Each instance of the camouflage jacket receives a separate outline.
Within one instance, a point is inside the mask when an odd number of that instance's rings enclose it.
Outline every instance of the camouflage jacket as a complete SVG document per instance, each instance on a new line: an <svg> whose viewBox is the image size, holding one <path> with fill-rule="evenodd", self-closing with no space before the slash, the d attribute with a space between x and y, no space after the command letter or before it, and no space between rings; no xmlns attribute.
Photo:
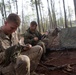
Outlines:
<svg viewBox="0 0 76 75"><path fill-rule="evenodd" d="M11 38L10 40L11 36L10 34L10 39L8 36L3 33L4 32L0 30L0 52L3 52L4 51L12 45L12 43Z"/></svg>
<svg viewBox="0 0 76 75"><path fill-rule="evenodd" d="M42 35L36 30L36 31L32 33L30 30L29 28L28 31L27 29L24 35L24 43L27 44L31 44L33 46L37 44L40 39L41 40ZM38 37L39 40L37 41L34 41L34 37Z"/></svg>
<svg viewBox="0 0 76 75"><path fill-rule="evenodd" d="M5 52L5 60L6 62L5 63L9 64L11 60L14 61L13 58L14 60L21 51L20 48L21 50L21 46L19 47L18 45L14 45L13 43L12 36L10 35L8 36L5 34L4 33L1 29L0 27L0 52Z"/></svg>

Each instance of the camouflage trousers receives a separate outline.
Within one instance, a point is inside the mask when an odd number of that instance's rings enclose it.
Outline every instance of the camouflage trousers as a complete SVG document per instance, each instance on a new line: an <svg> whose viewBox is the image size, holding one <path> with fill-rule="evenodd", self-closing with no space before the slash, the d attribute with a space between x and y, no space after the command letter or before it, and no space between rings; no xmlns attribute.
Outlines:
<svg viewBox="0 0 76 75"><path fill-rule="evenodd" d="M30 75L30 72L32 72L36 70L38 64L43 53L43 51L42 47L37 45L37 46L32 47L30 50L26 51L21 53L21 56L20 54L16 60L16 63L12 63L12 61L8 66L4 67L0 66L0 70L2 71L3 75ZM1 53L0 57L1 55L3 58L4 57L4 53L3 52L3 57L2 55ZM0 60L1 60L1 59L0 58ZM3 59L2 58L2 60L3 60Z"/></svg>
<svg viewBox="0 0 76 75"><path fill-rule="evenodd" d="M47 53L46 52L45 43L44 42L40 40L37 44L38 45L40 45L43 49L43 54Z"/></svg>
<svg viewBox="0 0 76 75"><path fill-rule="evenodd" d="M37 45L35 46L33 46L32 49L31 49L28 51L22 53L22 55L26 55L30 58L30 62L31 66L30 64L30 70L31 72L35 71L38 65L43 53L43 48L41 46Z"/></svg>

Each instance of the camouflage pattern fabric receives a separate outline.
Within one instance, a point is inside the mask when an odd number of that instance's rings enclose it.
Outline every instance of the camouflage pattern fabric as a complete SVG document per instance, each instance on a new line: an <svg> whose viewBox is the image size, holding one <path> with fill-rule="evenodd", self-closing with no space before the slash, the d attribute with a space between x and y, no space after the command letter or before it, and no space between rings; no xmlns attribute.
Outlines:
<svg viewBox="0 0 76 75"><path fill-rule="evenodd" d="M27 44L31 44L32 46L39 45L42 47L44 52L42 53L46 53L45 43L42 41L41 40L42 36L41 33L40 33L36 30L35 32L31 32L30 29L29 27L28 31L27 29L24 35L24 43ZM39 40L38 41L34 41L34 37L38 37Z"/></svg>
<svg viewBox="0 0 76 75"><path fill-rule="evenodd" d="M35 46L34 46L29 50L25 52L20 53L23 55L27 55L30 59L31 65L31 72L35 71L37 67L37 65L38 65L43 53L43 48L41 46L37 45Z"/></svg>
<svg viewBox="0 0 76 75"><path fill-rule="evenodd" d="M65 28L61 30L60 35L60 39L59 37L60 41L60 45L61 47L70 48L76 48L76 27L71 27L73 28Z"/></svg>
<svg viewBox="0 0 76 75"><path fill-rule="evenodd" d="M16 41L16 39L14 39L14 35L12 38L12 35L9 35L9 36L3 33L3 32L0 27L0 52L3 51L4 51L11 46L12 46L18 43L18 41ZM11 36L11 38L8 37ZM17 42L15 43L14 41L15 41Z"/></svg>
<svg viewBox="0 0 76 75"><path fill-rule="evenodd" d="M30 44L33 46L38 45L36 44L40 41L39 40L41 40L41 34L36 30L35 32L31 32L29 28L25 33L24 36L24 43L27 44L29 43ZM34 41L34 37L38 37L39 41L38 39L38 41Z"/></svg>
<svg viewBox="0 0 76 75"><path fill-rule="evenodd" d="M0 51L4 51L6 49L10 47L10 42L9 37L5 35L1 30L0 33Z"/></svg>
<svg viewBox="0 0 76 75"><path fill-rule="evenodd" d="M14 47L12 51L11 50L9 50L11 46L13 46L12 40L9 38L10 37L4 34L1 30L1 28L0 28L0 72L2 72L3 73L3 75L15 75L16 74L16 72L19 73L19 71L21 71L21 69L24 69L24 71L26 71L26 75L31 75L29 74L30 73L30 68L28 66L30 64L30 61L28 61L29 60L29 57L26 59L26 55L18 57L17 55L16 62L15 63L11 61L10 63L10 58L11 56L10 56L12 53L13 55L17 53L14 53L14 51L17 52L17 51L15 51ZM8 57L9 56L9 60L8 60L9 61L9 64L5 66L3 61L5 61L6 59L5 57ZM15 71L19 66L22 66L22 68L16 71ZM23 71L21 73L20 75L25 75ZM19 62L17 62L18 59L20 59L20 61ZM22 66L22 65L26 65L26 66ZM28 68L28 70L25 69ZM8 52L8 50L10 51ZM11 63L12 65L10 65ZM17 64L19 65L17 66ZM15 69L15 67L17 68ZM6 55L7 52L7 55ZM20 49L19 50L20 50ZM11 51L11 52L10 52ZM13 53L12 52L13 52ZM5 55L6 55L6 56ZM25 56L25 57L24 57ZM26 59L26 60L25 59ZM29 72L28 71L29 71ZM19 75L19 74L18 75Z"/></svg>
<svg viewBox="0 0 76 75"><path fill-rule="evenodd" d="M0 47L1 48L0 51L1 51L0 56L0 62L1 60L0 67L0 72L4 73L2 74L5 75L30 75L30 60L31 62L31 71L34 71L36 69L42 55L43 51L42 47L40 46L36 46L32 48L26 52L27 51L23 51L22 54L17 55L19 56L16 56L16 61L14 62L11 61L7 66L1 65L4 60L6 59L5 56L7 57L8 55L9 59L8 58L9 62L11 57L10 54L14 55L15 54L16 55L16 53L13 52L17 52L20 51L19 46L18 49L19 50L15 51L17 48L14 49L14 47L12 51L11 50L9 52L9 49L11 49L11 46L13 47L13 45L14 44L10 45L11 41L10 41L9 37L2 32L0 32L0 44L1 42Z"/></svg>

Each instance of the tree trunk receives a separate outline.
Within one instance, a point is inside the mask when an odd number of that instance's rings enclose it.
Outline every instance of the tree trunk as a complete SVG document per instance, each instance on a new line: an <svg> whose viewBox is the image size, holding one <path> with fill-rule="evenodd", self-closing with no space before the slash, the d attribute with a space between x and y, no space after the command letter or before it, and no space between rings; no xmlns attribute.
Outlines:
<svg viewBox="0 0 76 75"><path fill-rule="evenodd" d="M70 9L68 5L68 9L70 21L70 25L72 28L71 16Z"/></svg>
<svg viewBox="0 0 76 75"><path fill-rule="evenodd" d="M2 24L4 24L5 20L3 9L3 3L1 6L1 10L2 20Z"/></svg>
<svg viewBox="0 0 76 75"><path fill-rule="evenodd" d="M17 12L16 12L18 15L18 7L17 0L16 1L16 8Z"/></svg>
<svg viewBox="0 0 76 75"><path fill-rule="evenodd" d="M11 5L10 0L9 1L10 9L10 13L12 13Z"/></svg>
<svg viewBox="0 0 76 75"><path fill-rule="evenodd" d="M64 29L64 24L62 15L61 6L60 0L59 0L59 4L60 14L59 25L63 27Z"/></svg>
<svg viewBox="0 0 76 75"><path fill-rule="evenodd" d="M51 0L51 6L53 19L53 28L56 28L57 26L56 20L55 9L54 4L55 6L54 0Z"/></svg>
<svg viewBox="0 0 76 75"><path fill-rule="evenodd" d="M7 18L6 13L6 12L4 0L2 0L3 9L4 11L3 10L4 16L4 20L6 20L6 16Z"/></svg>
<svg viewBox="0 0 76 75"><path fill-rule="evenodd" d="M40 4L39 3L39 7L41 19L40 23L41 22L42 31L44 32L44 29L42 17L41 8Z"/></svg>
<svg viewBox="0 0 76 75"><path fill-rule="evenodd" d="M23 5L23 0L22 1L22 26L21 30L22 28L22 33L26 32L24 30L24 16Z"/></svg>
<svg viewBox="0 0 76 75"><path fill-rule="evenodd" d="M38 24L39 32L41 32L40 25L39 18L38 9L37 4L37 0L35 0L36 11L37 13L37 18Z"/></svg>
<svg viewBox="0 0 76 75"><path fill-rule="evenodd" d="M49 6L49 1L47 0L48 8L48 9L49 21L50 28L52 29L53 26L51 14Z"/></svg>
<svg viewBox="0 0 76 75"><path fill-rule="evenodd" d="M63 6L64 10L65 22L65 28L68 28L67 23L66 11L65 8L65 1L63 0Z"/></svg>
<svg viewBox="0 0 76 75"><path fill-rule="evenodd" d="M76 0L74 0L74 4L75 12L75 21L76 19Z"/></svg>

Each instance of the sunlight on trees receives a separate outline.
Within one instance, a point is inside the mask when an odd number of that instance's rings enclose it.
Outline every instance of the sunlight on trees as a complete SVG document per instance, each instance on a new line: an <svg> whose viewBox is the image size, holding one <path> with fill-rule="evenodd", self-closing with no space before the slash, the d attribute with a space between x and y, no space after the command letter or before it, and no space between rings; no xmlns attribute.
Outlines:
<svg viewBox="0 0 76 75"><path fill-rule="evenodd" d="M1 25L3 24L6 19L8 14L11 13L15 13L19 14L19 15L21 19L21 23L20 30L21 34L22 32L24 33L27 28L32 20L35 20L38 24L39 28L38 26L38 30L41 32L44 32L50 29L54 29L54 28L58 27L62 28L75 26L75 21L73 20L75 20L74 16L75 18L74 5L76 3L72 2L74 1L72 0L69 2L69 0L44 0L46 1L42 0L0 0L0 21ZM67 22L67 27L66 25Z"/></svg>

